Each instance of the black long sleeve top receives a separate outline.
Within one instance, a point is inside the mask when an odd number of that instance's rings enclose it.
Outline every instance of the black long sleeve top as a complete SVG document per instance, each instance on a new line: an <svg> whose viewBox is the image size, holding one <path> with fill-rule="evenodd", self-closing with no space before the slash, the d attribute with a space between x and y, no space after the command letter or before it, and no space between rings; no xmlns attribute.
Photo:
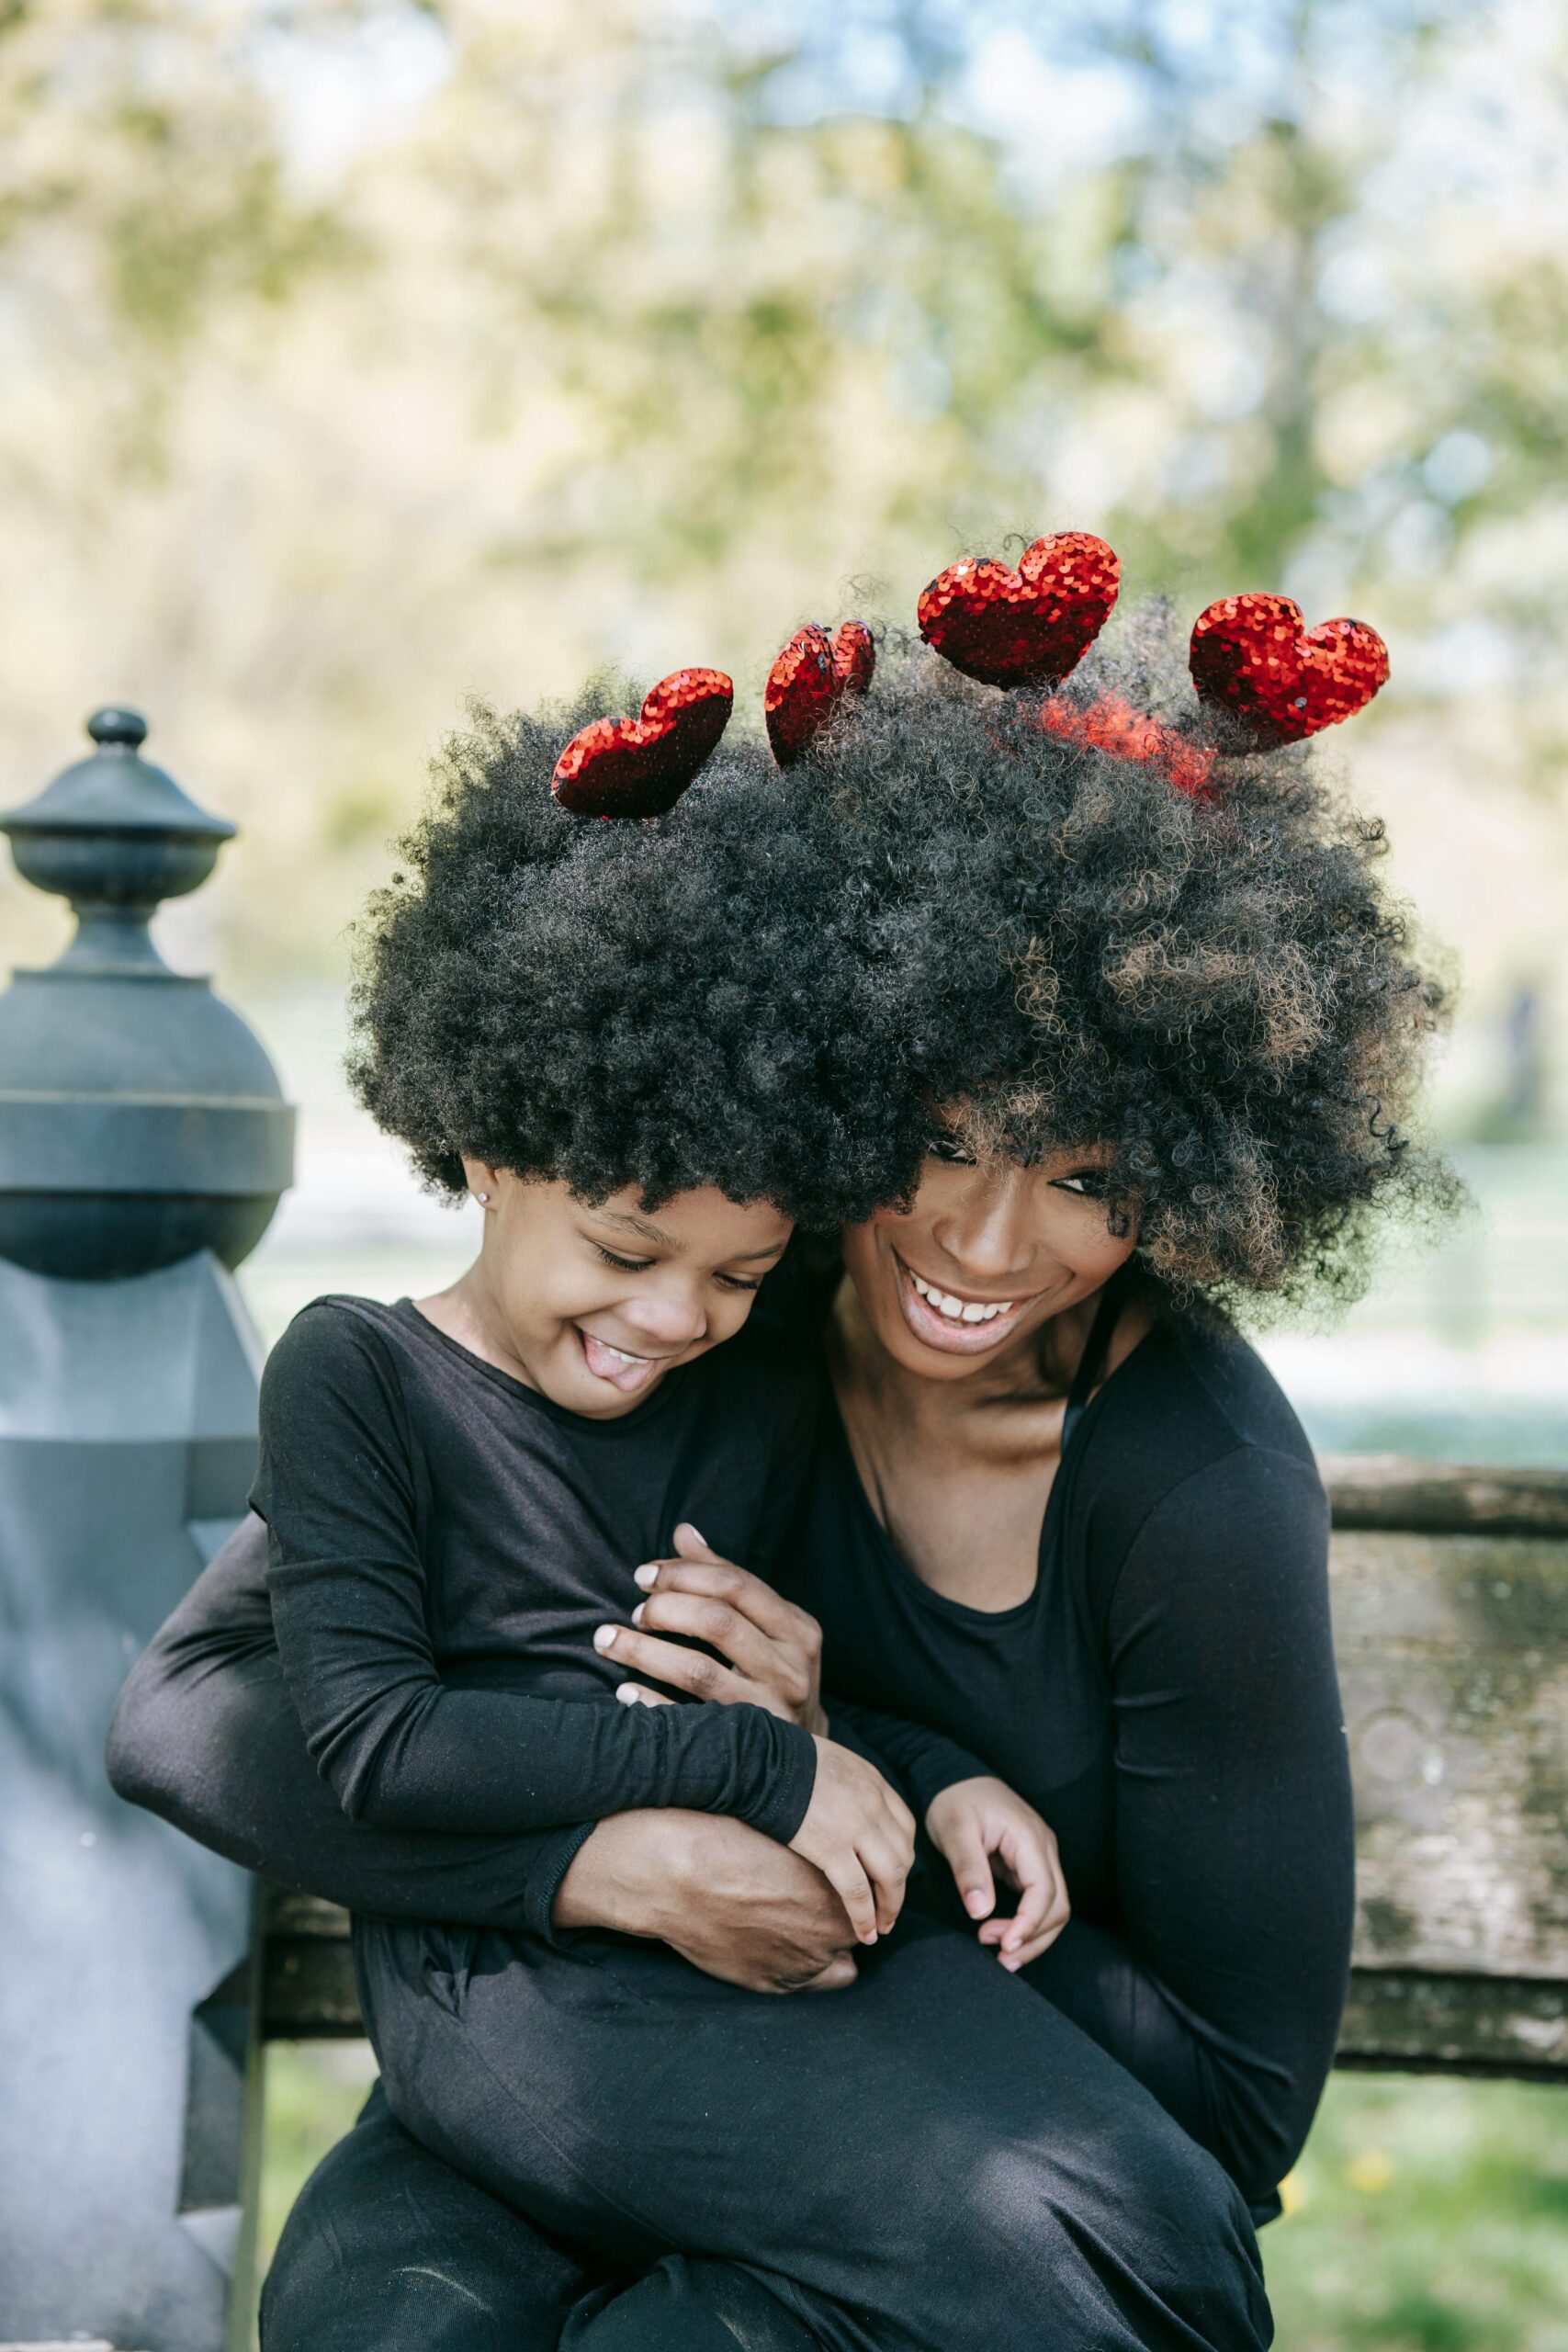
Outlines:
<svg viewBox="0 0 1568 2352"><path fill-rule="evenodd" d="M1265 1368L1242 1340L1174 1321L1158 1325L1093 1397L1070 1441L1045 1516L1036 1590L1018 1610L980 1613L931 1592L898 1556L871 1512L829 1397L802 1509L772 1577L823 1621L830 1715L876 1751L922 1811L938 1789L982 1770L1010 1781L1056 1829L1075 1917L1031 1974L1042 1991L1132 2071L1237 2180L1259 2221L1278 2211L1276 2186L1304 2139L1333 2052L1346 1987L1353 1892L1348 1773L1326 1605L1326 1507L1303 1433ZM280 1677L254 1522L216 1560L132 1672L110 1739L115 1785L237 1860L360 1910L550 1931L549 1905L591 1823L525 1836L457 1836L348 1821L310 1766ZM779 1283L772 1306L795 1326L799 1295Z"/></svg>
<svg viewBox="0 0 1568 2352"><path fill-rule="evenodd" d="M327 1298L301 1311L269 1357L261 1389L259 1471L250 1500L269 1529L268 1588L283 1672L316 1765L348 1815L400 1829L509 1834L578 1823L596 1813L657 1805L724 1812L786 1842L806 1815L817 1765L810 1734L754 1706L626 1709L614 1700L621 1669L593 1648L594 1628L627 1613L637 1563L667 1555L682 1517L763 1574L805 1471L813 1396L798 1358L761 1325L671 1374L626 1415L602 1422L573 1414L449 1340L412 1305Z"/></svg>
<svg viewBox="0 0 1568 2352"><path fill-rule="evenodd" d="M1330 2065L1348 1984L1354 1849L1348 1762L1327 1605L1327 1503L1300 1424L1258 1355L1233 1333L1161 1321L1091 1398L1067 1443L1043 1521L1035 1589L1018 1608L984 1613L932 1591L903 1561L872 1511L829 1395L808 1497L773 1580L820 1621L835 1690L877 1714L875 1737L918 1811L964 1772L995 1772L1036 1807L1055 1831L1074 1917L1030 1978L1130 2069L1233 2174L1259 2220L1278 2212L1277 2187L1303 2143Z"/></svg>

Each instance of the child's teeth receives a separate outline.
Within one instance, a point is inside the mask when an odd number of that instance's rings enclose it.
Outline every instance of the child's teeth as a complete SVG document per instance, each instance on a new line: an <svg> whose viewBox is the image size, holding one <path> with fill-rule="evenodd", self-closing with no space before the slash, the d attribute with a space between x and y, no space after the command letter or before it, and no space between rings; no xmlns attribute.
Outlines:
<svg viewBox="0 0 1568 2352"><path fill-rule="evenodd" d="M990 1303L963 1302L926 1283L911 1271L911 1279L918 1293L947 1319L974 1324L990 1321L1011 1312L1014 1301Z"/></svg>

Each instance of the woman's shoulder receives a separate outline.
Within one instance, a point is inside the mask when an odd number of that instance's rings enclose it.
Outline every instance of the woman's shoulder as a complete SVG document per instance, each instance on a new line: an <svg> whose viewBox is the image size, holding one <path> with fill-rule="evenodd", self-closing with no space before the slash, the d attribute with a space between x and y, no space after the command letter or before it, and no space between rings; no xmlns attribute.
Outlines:
<svg viewBox="0 0 1568 2352"><path fill-rule="evenodd" d="M1315 1516L1323 1494L1312 1449L1296 1414L1264 1361L1245 1338L1228 1324L1164 1314L1101 1391L1085 1441L1073 1496L1074 1510L1095 1567L1111 1570L1150 1517L1179 1494L1186 1508L1201 1516L1211 1493L1216 1512L1234 1509L1238 1494L1253 1487L1292 1498Z"/></svg>

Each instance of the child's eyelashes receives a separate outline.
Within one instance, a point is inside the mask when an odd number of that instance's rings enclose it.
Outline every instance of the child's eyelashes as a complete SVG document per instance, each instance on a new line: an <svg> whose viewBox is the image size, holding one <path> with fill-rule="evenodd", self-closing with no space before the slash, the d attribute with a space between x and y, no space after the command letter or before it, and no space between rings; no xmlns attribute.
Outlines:
<svg viewBox="0 0 1568 2352"><path fill-rule="evenodd" d="M618 1270L632 1272L646 1271L656 1261L651 1260L633 1261L616 1254L603 1245L596 1242L592 1244L598 1256L608 1265Z"/></svg>
<svg viewBox="0 0 1568 2352"><path fill-rule="evenodd" d="M619 1255L598 1242L592 1242L594 1251L605 1264L618 1271L634 1273L648 1271L656 1261L652 1260L634 1261ZM754 1295L761 1287L760 1281L745 1279L720 1272L716 1278L719 1284L730 1290Z"/></svg>

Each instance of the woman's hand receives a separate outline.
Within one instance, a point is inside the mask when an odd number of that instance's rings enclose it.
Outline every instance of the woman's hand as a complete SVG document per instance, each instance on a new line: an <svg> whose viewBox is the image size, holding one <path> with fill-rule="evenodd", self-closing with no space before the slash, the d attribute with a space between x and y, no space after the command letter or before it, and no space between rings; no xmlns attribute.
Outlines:
<svg viewBox="0 0 1568 2352"><path fill-rule="evenodd" d="M817 1776L804 1820L790 1841L791 1849L815 1864L837 1893L861 1943L874 1944L897 1920L915 1853L915 1815L872 1763L829 1739L821 1701L822 1627L751 1573L709 1549L694 1528L683 1523L675 1530L676 1559L649 1561L636 1576L647 1597L633 1610L631 1625L602 1625L592 1639L601 1655L721 1706L751 1705L806 1726L817 1740ZM623 1682L615 1695L628 1706L668 1707L671 1700L636 1682ZM655 1628L707 1642L731 1663L656 1638Z"/></svg>
<svg viewBox="0 0 1568 2352"><path fill-rule="evenodd" d="M823 1736L828 1729L819 1699L821 1634L817 1620L776 1593L757 1576L718 1556L689 1524L675 1529L676 1557L649 1564L635 1572L645 1597L633 1611L631 1627L601 1628L595 1641L603 1653L633 1670L705 1701L755 1704ZM660 1633L696 1636L722 1654L721 1660L654 1636ZM616 1692L625 1703L660 1703L660 1695L628 1682Z"/></svg>
<svg viewBox="0 0 1568 2352"><path fill-rule="evenodd" d="M1038 1959L1068 1923L1070 1906L1055 1834L1042 1817L998 1778L975 1777L951 1785L931 1801L926 1818L927 1835L948 1861L968 1916L980 1921L979 1942L996 1947L1003 1966L1013 1972ZM995 1917L995 1873L1018 1891L1019 1903L1012 1917Z"/></svg>
<svg viewBox="0 0 1568 2352"><path fill-rule="evenodd" d="M773 1994L840 1988L855 1982L854 1937L843 1906L820 1872L797 1854L732 1817L651 1808L611 1816L601 1822L573 1859L556 1897L552 1917L565 1928L603 1928L664 1941L702 1972L750 1990Z"/></svg>

